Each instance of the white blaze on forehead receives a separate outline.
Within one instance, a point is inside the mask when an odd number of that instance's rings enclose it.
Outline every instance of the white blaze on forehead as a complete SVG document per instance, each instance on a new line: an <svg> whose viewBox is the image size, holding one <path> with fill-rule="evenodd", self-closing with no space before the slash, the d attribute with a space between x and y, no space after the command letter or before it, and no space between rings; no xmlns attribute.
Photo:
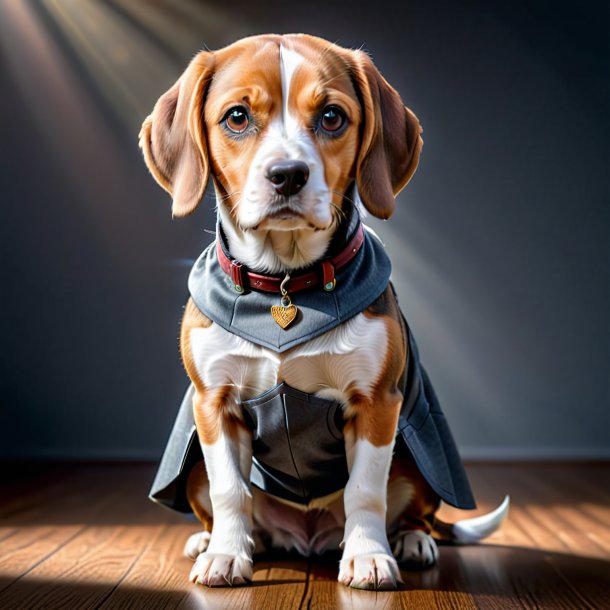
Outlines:
<svg viewBox="0 0 610 610"><path fill-rule="evenodd" d="M290 93L291 82L295 73L298 68L304 61L304 57L297 52L280 45L280 71L282 94L283 101L282 106L282 117L283 131L284 135L288 135L298 130L298 122L290 115L288 106Z"/></svg>
<svg viewBox="0 0 610 610"><path fill-rule="evenodd" d="M298 111L289 105L290 96L295 94L295 75L306 60L305 56L281 44L279 50L279 70L281 97L279 112L275 111L261 136L257 150L251 161L237 211L240 229L233 227L230 216L223 206L219 206L232 254L244 264L269 273L278 273L283 269L293 269L305 266L322 257L328 245L334 220L330 202L332 198L326 181L324 163L316 144L314 132L305 126L308 116L299 117ZM278 204L275 189L266 176L269 165L273 160L297 160L305 162L310 170L307 184L290 199L292 206L303 214L304 218L297 220L295 225L263 227L264 231L273 230L275 240L267 239L267 232L260 234L255 230L242 232L242 228L253 229L266 220L271 208ZM305 235L297 233L297 229L307 230ZM311 233L310 228L320 229ZM299 240L298 248L293 245Z"/></svg>

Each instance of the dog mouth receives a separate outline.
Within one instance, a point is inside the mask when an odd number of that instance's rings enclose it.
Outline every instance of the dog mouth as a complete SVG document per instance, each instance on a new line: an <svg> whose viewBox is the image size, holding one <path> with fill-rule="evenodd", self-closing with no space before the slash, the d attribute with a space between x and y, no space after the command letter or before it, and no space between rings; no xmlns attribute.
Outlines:
<svg viewBox="0 0 610 610"><path fill-rule="evenodd" d="M328 228L328 222L324 222L325 218L318 218L315 205L307 205L300 201L290 201L285 198L279 199L278 200L270 201L254 222L240 225L250 230L254 230L293 231L303 229L310 229L316 231Z"/></svg>
<svg viewBox="0 0 610 610"><path fill-rule="evenodd" d="M265 215L265 219L274 220L293 220L297 218L304 218L304 214L288 206L284 206L279 208L278 208L271 211Z"/></svg>

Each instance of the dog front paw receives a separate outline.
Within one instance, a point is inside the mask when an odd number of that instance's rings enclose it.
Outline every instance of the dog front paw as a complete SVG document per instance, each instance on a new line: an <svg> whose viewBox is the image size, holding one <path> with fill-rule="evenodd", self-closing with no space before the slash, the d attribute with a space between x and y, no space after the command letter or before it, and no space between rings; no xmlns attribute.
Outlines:
<svg viewBox="0 0 610 610"><path fill-rule="evenodd" d="M198 556L190 573L189 580L194 583L206 585L211 587L226 586L235 586L244 584L252 580L252 561L246 558L234 555L221 554L204 552Z"/></svg>
<svg viewBox="0 0 610 610"><path fill-rule="evenodd" d="M189 559L196 560L199 555L207 550L211 536L210 532L206 531L202 531L194 534L189 537L185 545L183 553Z"/></svg>
<svg viewBox="0 0 610 610"><path fill-rule="evenodd" d="M393 554L399 562L410 568L423 568L430 567L435 564L438 558L438 550L435 540L428 534L419 530L411 530L399 534L393 549Z"/></svg>
<svg viewBox="0 0 610 610"><path fill-rule="evenodd" d="M359 589L376 590L390 590L397 588L397 582L401 582L400 574L397 563L393 557L382 553L352 556L341 560L338 581L348 586Z"/></svg>

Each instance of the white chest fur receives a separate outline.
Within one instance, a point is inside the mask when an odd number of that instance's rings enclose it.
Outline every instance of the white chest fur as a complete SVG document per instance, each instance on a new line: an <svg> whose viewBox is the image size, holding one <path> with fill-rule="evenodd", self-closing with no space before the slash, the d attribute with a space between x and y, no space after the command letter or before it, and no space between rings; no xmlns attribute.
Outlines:
<svg viewBox="0 0 610 610"><path fill-rule="evenodd" d="M388 345L387 328L382 320L359 314L347 322L306 343L280 354L254 344L228 332L216 324L203 328L196 328L191 331L190 342L194 362L201 380L207 388L211 388L230 385L235 388L235 398L240 401L255 397L282 381L301 391L346 402L346 395L350 389L368 394L381 373Z"/></svg>

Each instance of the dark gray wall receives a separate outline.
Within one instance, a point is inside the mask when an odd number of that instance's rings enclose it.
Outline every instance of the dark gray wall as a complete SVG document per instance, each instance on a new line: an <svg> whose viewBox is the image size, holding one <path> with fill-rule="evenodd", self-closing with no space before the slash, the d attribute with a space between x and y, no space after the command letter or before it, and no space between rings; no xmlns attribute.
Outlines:
<svg viewBox="0 0 610 610"><path fill-rule="evenodd" d="M364 46L423 123L425 144L420 170L399 199L398 212L390 222L374 224L392 253L400 297L463 453L473 457L609 456L610 307L608 165L608 19L606 3L512 2L293 2L176 2L117 0L85 3L68 2L0 2L0 175L2 182L0 287L2 332L0 454L4 456L156 457L161 451L186 381L179 362L177 337L189 263L209 240L214 221L210 198L187 220L171 221L168 198L147 174L135 142L139 126L159 95L175 80L192 55L206 44L211 49L252 33L306 31L351 46Z"/></svg>

